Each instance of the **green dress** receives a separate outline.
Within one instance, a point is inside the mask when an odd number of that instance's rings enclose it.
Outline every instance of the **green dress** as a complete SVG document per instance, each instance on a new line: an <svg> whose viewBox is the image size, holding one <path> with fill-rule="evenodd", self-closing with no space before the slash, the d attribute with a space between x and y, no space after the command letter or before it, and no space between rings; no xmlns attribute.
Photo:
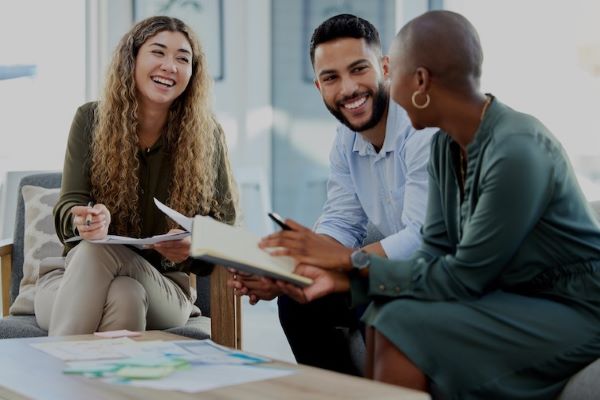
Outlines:
<svg viewBox="0 0 600 400"><path fill-rule="evenodd" d="M467 170L464 197L459 186L459 147L449 136L440 131L433 139L430 163L429 200L421 247L410 260L393 261L372 256L368 280L352 279L352 302L373 301L362 318L392 342L428 376L434 397L449 399L550 399L555 397L574 373L600 356L600 229L579 187L564 150L547 129L535 118L515 111L494 99L467 151Z"/></svg>

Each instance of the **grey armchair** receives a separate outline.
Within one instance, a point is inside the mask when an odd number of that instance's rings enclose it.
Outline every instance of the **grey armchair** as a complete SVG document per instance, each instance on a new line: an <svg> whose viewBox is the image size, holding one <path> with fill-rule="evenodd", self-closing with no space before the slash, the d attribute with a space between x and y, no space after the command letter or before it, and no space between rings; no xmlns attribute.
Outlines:
<svg viewBox="0 0 600 400"><path fill-rule="evenodd" d="M19 287L23 274L24 251L23 247L24 237L24 201L20 189L25 185L39 186L47 188L56 188L61 186L61 172L28 175L23 178L19 185L14 236L13 240L6 240L0 241L0 268L2 301L4 318L0 320L0 339L6 338L46 336L47 332L38 326L34 315L8 315L10 306L19 293ZM166 331L176 334L198 339L212 338L216 343L235 348L241 348L241 308L239 298L233 295L233 291L226 286L227 272L224 268L215 268L210 276L193 278L196 284L198 295L196 304L202 312L202 316L190 318L185 326L171 328Z"/></svg>

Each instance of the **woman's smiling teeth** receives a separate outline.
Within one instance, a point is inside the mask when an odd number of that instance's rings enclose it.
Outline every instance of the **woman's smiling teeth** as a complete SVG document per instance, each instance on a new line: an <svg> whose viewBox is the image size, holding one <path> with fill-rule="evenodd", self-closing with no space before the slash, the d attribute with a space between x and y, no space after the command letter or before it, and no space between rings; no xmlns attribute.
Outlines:
<svg viewBox="0 0 600 400"><path fill-rule="evenodd" d="M174 86L175 82L176 81L166 78L164 78L155 76L151 78L154 82L165 86L170 87Z"/></svg>
<svg viewBox="0 0 600 400"><path fill-rule="evenodd" d="M355 100L345 104L343 104L343 107L347 109L355 109L361 106L366 102L367 98L366 94L365 96L361 96L361 97Z"/></svg>

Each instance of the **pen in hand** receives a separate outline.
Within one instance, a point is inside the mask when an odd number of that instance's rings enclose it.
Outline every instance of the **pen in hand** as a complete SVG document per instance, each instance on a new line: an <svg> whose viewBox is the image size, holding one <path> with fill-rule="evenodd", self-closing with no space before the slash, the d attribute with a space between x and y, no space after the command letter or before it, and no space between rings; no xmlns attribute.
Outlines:
<svg viewBox="0 0 600 400"><path fill-rule="evenodd" d="M85 224L86 226L90 226L92 222L92 218L93 218L92 214L87 213L85 220ZM86 205L89 207L93 207L93 202L91 201Z"/></svg>

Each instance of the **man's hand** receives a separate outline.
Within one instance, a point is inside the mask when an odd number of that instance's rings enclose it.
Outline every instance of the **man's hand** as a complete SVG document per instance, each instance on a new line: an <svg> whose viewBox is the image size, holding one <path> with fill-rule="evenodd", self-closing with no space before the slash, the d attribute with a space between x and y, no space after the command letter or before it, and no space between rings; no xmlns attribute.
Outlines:
<svg viewBox="0 0 600 400"><path fill-rule="evenodd" d="M236 270L230 269L231 275L227 282L228 286L233 288L236 295L241 296L245 295L249 296L249 301L251 305L257 304L259 300L271 300L280 295L282 292L277 285L274 280L264 277L260 277L255 275L242 273Z"/></svg>
<svg viewBox="0 0 600 400"><path fill-rule="evenodd" d="M176 263L180 263L184 261L188 258L190 254L191 242L191 238L192 237L188 236L182 239L161 242L148 246L148 248L152 248L159 252L163 257L172 262ZM172 229L167 233L174 233L185 232L180 229Z"/></svg>
<svg viewBox="0 0 600 400"><path fill-rule="evenodd" d="M75 206L71 208L72 220L73 225L77 230L82 238L86 240L96 240L106 238L111 219L111 214L104 204L97 204L92 207L86 206Z"/></svg>
<svg viewBox="0 0 600 400"><path fill-rule="evenodd" d="M335 241L318 234L290 219L286 219L285 223L293 229L282 231L267 236L260 241L259 246L264 249L271 248L277 248L270 253L277 256L288 256L292 257L300 264L312 265L326 269L341 270L351 270L350 256L352 249L347 248Z"/></svg>
<svg viewBox="0 0 600 400"><path fill-rule="evenodd" d="M350 278L344 273L335 271L325 270L317 267L306 265L300 265L296 268L295 273L313 279L313 284L307 287L302 288L286 282L281 281L277 281L277 284L284 293L299 303L307 303L316 299L332 293L349 291L350 287Z"/></svg>

